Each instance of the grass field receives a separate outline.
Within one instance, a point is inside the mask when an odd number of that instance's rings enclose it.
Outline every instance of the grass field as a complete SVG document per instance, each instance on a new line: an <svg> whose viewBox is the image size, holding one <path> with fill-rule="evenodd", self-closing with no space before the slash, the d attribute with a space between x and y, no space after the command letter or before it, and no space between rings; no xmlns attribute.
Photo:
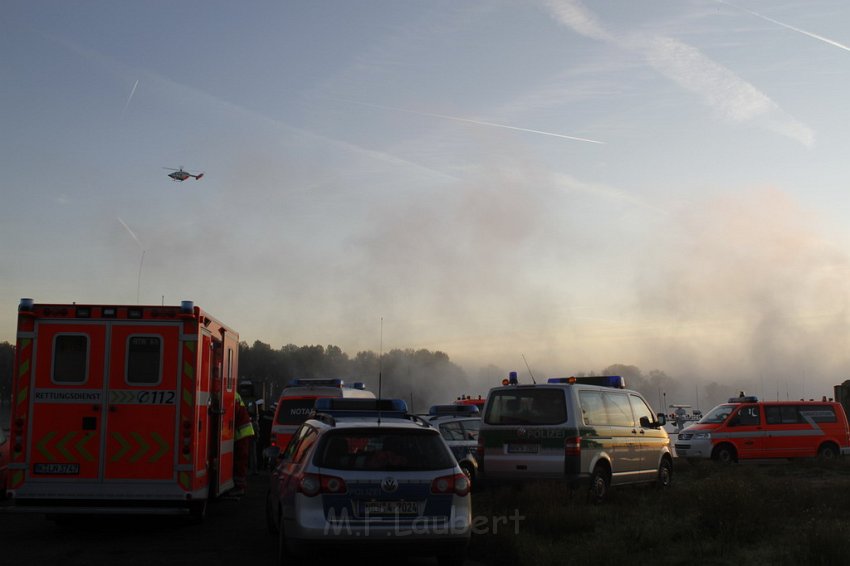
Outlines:
<svg viewBox="0 0 850 566"><path fill-rule="evenodd" d="M599 505L589 502L583 490L572 492L562 483L536 482L518 488L502 487L476 492L473 497L473 511L478 520L470 554L478 562L490 565L630 565L639 564L666 565L837 565L850 563L850 458L835 462L793 461L750 462L725 466L701 460L695 464L676 461L673 486L664 490L648 486L625 486L612 489L609 500Z"/></svg>

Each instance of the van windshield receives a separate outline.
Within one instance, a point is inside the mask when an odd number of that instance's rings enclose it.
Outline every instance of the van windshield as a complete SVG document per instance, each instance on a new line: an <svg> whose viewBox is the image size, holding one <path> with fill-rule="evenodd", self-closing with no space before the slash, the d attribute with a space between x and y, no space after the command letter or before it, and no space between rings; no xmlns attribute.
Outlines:
<svg viewBox="0 0 850 566"><path fill-rule="evenodd" d="M550 425L564 423L567 419L567 414L564 391L559 388L530 388L528 389L507 389L492 392L488 402L484 420L487 424L502 425L516 424L529 425Z"/></svg>
<svg viewBox="0 0 850 566"><path fill-rule="evenodd" d="M714 408L701 418L698 422L698 424L718 424L724 422L738 405L734 404L723 404Z"/></svg>
<svg viewBox="0 0 850 566"><path fill-rule="evenodd" d="M279 402L279 406L277 410L277 415L276 424L287 425L299 425L306 421L313 409L315 404L315 397L299 397L297 398L282 398Z"/></svg>

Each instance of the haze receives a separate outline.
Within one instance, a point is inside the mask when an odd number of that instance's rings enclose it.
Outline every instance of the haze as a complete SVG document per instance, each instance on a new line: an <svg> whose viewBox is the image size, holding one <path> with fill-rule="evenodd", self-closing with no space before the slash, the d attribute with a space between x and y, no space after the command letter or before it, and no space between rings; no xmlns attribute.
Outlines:
<svg viewBox="0 0 850 566"><path fill-rule="evenodd" d="M0 238L0 340L14 341L17 304L21 296L47 302L175 304L189 298L231 326L249 343L338 345L347 353L407 348L443 351L473 374L487 365L524 370L523 353L536 375L569 375L623 363L663 371L685 384L718 382L781 398L825 395L848 377L850 200L847 177L850 68L850 4L843 1L575 1L387 1L114 3L9 1L0 24L0 125ZM206 173L201 181L171 182L163 166Z"/></svg>

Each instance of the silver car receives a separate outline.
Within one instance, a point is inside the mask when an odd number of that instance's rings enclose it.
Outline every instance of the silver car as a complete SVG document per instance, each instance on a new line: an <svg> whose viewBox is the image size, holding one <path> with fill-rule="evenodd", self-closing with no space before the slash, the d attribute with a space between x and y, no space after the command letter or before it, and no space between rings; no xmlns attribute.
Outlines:
<svg viewBox="0 0 850 566"><path fill-rule="evenodd" d="M378 541L383 552L390 546L404 554L436 556L441 564L463 564L471 533L470 483L437 430L420 418L407 415L405 411L384 411L380 412L360 411L332 411L316 414L302 425L280 457L272 475L267 504L267 519L270 531L279 533L279 563L291 563L293 556L342 546L347 552L368 548ZM378 405L388 400L362 400ZM352 400L345 400L350 408Z"/></svg>

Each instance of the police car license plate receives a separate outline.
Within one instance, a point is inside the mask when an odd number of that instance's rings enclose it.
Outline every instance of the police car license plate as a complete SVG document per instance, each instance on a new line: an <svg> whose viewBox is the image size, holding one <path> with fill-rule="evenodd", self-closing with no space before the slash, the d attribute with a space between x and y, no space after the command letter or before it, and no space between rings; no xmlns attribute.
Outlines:
<svg viewBox="0 0 850 566"><path fill-rule="evenodd" d="M418 503L414 501L370 501L364 503L364 513L367 515L414 515L418 514Z"/></svg>
<svg viewBox="0 0 850 566"><path fill-rule="evenodd" d="M538 453L539 449L539 445L535 444L508 444L508 453L523 453L527 454L532 453Z"/></svg>

